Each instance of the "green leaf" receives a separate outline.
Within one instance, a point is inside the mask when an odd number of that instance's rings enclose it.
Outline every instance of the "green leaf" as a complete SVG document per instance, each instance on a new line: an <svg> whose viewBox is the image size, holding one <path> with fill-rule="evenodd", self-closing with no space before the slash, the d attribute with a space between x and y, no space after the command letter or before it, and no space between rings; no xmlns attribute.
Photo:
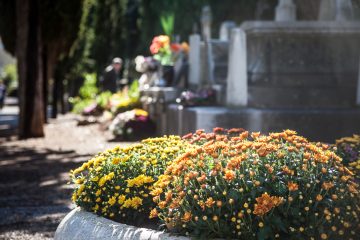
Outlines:
<svg viewBox="0 0 360 240"><path fill-rule="evenodd" d="M272 235L272 230L269 226L265 226L261 228L260 229L257 235L258 236L258 240L264 240L269 239L273 234Z"/></svg>

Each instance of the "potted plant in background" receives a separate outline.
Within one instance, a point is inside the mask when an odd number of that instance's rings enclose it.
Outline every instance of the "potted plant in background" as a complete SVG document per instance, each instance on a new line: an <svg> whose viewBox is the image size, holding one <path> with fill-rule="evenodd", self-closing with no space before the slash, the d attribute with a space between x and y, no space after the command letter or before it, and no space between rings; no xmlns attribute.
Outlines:
<svg viewBox="0 0 360 240"><path fill-rule="evenodd" d="M161 66L160 69L160 81L157 85L164 86L168 86L172 85L174 77L174 64L180 57L182 53L187 53L189 48L187 43L184 42L180 44L176 41L172 43L170 36L173 36L174 22L175 17L174 13L168 12L161 15L160 20L163 30L165 34L156 36L153 39L150 47L150 51L153 56L153 58L159 62Z"/></svg>
<svg viewBox="0 0 360 240"><path fill-rule="evenodd" d="M182 53L188 54L189 47L186 42L180 43L170 43L170 37L166 35L160 35L154 37L151 44L150 49L151 54L153 54L153 58L159 62L161 67L160 68L160 78L164 81L157 84L163 86L168 86L172 85L174 76L174 63L180 58Z"/></svg>
<svg viewBox="0 0 360 240"><path fill-rule="evenodd" d="M174 73L173 67L172 54L170 46L170 37L166 35L158 35L160 36L155 36L152 41L152 43L150 47L151 54L153 54L153 58L157 60L160 64L161 65L160 69L160 82L157 84L163 86L167 86L171 85ZM163 83L161 80L164 80Z"/></svg>

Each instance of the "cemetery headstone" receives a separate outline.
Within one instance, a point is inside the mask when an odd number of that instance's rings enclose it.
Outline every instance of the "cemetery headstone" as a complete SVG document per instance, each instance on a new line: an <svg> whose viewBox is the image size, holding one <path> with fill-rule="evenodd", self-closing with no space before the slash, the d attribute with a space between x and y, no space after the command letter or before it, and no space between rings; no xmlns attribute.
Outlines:
<svg viewBox="0 0 360 240"><path fill-rule="evenodd" d="M246 39L246 35L244 31L240 28L236 28L232 30L230 46L229 51L229 58L227 86L227 96L226 100L228 106L246 106L248 101L247 96L248 89L247 86L247 60Z"/></svg>
<svg viewBox="0 0 360 240"><path fill-rule="evenodd" d="M278 5L276 8L275 20L278 21L296 21L296 7L292 0L280 0Z"/></svg>
<svg viewBox="0 0 360 240"><path fill-rule="evenodd" d="M232 21L226 21L222 23L220 28L219 39L222 41L229 41L231 32L232 29L236 27L236 23Z"/></svg>
<svg viewBox="0 0 360 240"><path fill-rule="evenodd" d="M345 21L352 20L353 18L353 10L352 1L350 0L337 0L336 3L336 17L335 17L337 21Z"/></svg>
<svg viewBox="0 0 360 240"><path fill-rule="evenodd" d="M330 21L335 19L336 11L336 0L321 0L320 4L318 20L323 21Z"/></svg>

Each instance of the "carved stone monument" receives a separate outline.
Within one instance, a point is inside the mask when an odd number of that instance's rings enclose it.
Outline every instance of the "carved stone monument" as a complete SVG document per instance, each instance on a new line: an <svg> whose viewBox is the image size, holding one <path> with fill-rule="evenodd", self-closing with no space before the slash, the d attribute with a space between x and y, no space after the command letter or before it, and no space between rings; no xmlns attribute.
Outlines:
<svg viewBox="0 0 360 240"><path fill-rule="evenodd" d="M189 37L190 50L189 55L189 64L191 67L189 73L189 84L191 88L194 88L194 86L198 86L200 84L201 76L201 68L200 70L201 62L201 42L200 35L196 34L194 34Z"/></svg>
<svg viewBox="0 0 360 240"><path fill-rule="evenodd" d="M221 24L219 36L219 40L224 41L229 41L231 33L231 30L236 27L236 23L232 21L226 21Z"/></svg>
<svg viewBox="0 0 360 240"><path fill-rule="evenodd" d="M247 105L248 101L248 91L247 84L248 86L247 69L247 56L246 39L246 35L244 31L240 28L236 28L232 30L231 41L229 51L228 76L227 81L226 102L227 106L234 107L242 107Z"/></svg>
<svg viewBox="0 0 360 240"><path fill-rule="evenodd" d="M325 141L332 142L337 138L360 132L360 68L359 64L360 38L360 22L353 21L351 0L325 0L321 1L319 16L320 21L296 21L296 7L293 0L280 0L276 10L276 21L248 21L241 24L240 28L233 28L230 41L214 39L204 39L212 47L209 52L200 46L200 54L195 54L205 66L200 68L201 73L210 59L214 66L212 73L215 85L225 86L226 91L225 102L216 106L180 108L174 104L169 106L168 122L172 122L171 127L177 126L176 133L185 134L200 128L211 131L213 127L220 126L225 128L240 127L253 131L272 132L290 128L315 141ZM227 78L216 69L223 69L226 62ZM226 48L229 54L222 54ZM228 61L220 60L227 56Z"/></svg>
<svg viewBox="0 0 360 240"><path fill-rule="evenodd" d="M351 0L337 0L336 3L336 17L335 17L337 21L345 21L352 20L353 18L353 11L352 4Z"/></svg>
<svg viewBox="0 0 360 240"><path fill-rule="evenodd" d="M330 21L335 19L336 13L336 1L338 0L321 0L320 4L319 13L318 19L321 21Z"/></svg>
<svg viewBox="0 0 360 240"><path fill-rule="evenodd" d="M353 8L351 0L321 0L320 5L319 15L318 19L321 21L344 21L353 20L354 18Z"/></svg>
<svg viewBox="0 0 360 240"><path fill-rule="evenodd" d="M203 7L201 16L202 34L204 40L212 39L211 38L211 28L212 16L210 6L207 6Z"/></svg>
<svg viewBox="0 0 360 240"><path fill-rule="evenodd" d="M275 20L276 21L295 21L296 19L296 7L292 0L280 0L278 6L276 7Z"/></svg>

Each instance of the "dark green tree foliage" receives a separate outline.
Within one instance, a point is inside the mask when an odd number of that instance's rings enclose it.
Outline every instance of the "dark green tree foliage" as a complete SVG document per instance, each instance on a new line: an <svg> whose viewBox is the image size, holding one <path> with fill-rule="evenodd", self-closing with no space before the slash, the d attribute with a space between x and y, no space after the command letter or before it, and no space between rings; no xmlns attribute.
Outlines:
<svg viewBox="0 0 360 240"><path fill-rule="evenodd" d="M140 8L139 0L128 0L127 3L125 14L125 34L124 38L126 39L125 46L125 58L133 58L136 56L136 52L139 41L140 32L138 24L139 18L140 17L139 12L139 6Z"/></svg>
<svg viewBox="0 0 360 240"><path fill-rule="evenodd" d="M15 47L16 49L14 38L15 40L16 34L16 27L15 22L16 24L15 7L15 1L13 0L1 0L0 3L0 18L1 16L0 25L0 35L2 39L4 46L7 51L13 55L15 55Z"/></svg>
<svg viewBox="0 0 360 240"><path fill-rule="evenodd" d="M212 26L213 30L213 37L217 37L221 23L227 20L231 20L239 24L246 20L255 20L255 11L258 0L224 0L222 1L216 0L142 0L140 11L141 15L140 19L141 39L141 45L139 45L139 51L149 55L149 46L153 37L160 34L165 34L161 26L161 16L171 13L175 14L174 29L174 35L179 36L181 41L188 41L188 36L195 31L200 32L201 25L200 20L202 7L206 5L210 5L213 16L213 22ZM273 7L276 5L277 1L271 0L265 0L269 5Z"/></svg>
<svg viewBox="0 0 360 240"><path fill-rule="evenodd" d="M160 34L164 34L161 24L161 16L168 14L174 14L175 19L174 22L174 35L179 35L182 41L187 41L188 35L193 32L194 25L199 25L199 19L201 12L201 8L209 1L205 0L173 0L169 1L165 0L141 0L140 13L141 15L139 23L141 31L141 43L138 47L138 51L144 54L150 54L149 49L151 42L153 37Z"/></svg>
<svg viewBox="0 0 360 240"><path fill-rule="evenodd" d="M78 28L82 12L82 5L84 0L75 0L70 2L65 0L19 0L15 1L9 0L4 0L0 2L1 23L0 28L0 33L3 37L5 46L7 50L16 55L18 61L20 110L19 129L19 136L23 138L43 136L43 124L45 119L46 113L48 94L48 85L49 81L53 76L54 68L60 55L67 55L70 48L77 36Z"/></svg>
<svg viewBox="0 0 360 240"><path fill-rule="evenodd" d="M47 116L47 108L49 97L49 82L54 76L55 67L59 60L60 56L64 56L68 55L70 49L78 35L80 22L83 10L83 6L84 0L78 0L69 2L64 0L42 0L40 7L40 14L42 21L43 35L42 33L43 47L43 68L44 84L43 88L44 94L44 115ZM54 85L56 91L52 91L56 99L57 95L56 81Z"/></svg>
<svg viewBox="0 0 360 240"><path fill-rule="evenodd" d="M94 40L91 53L91 57L95 59L96 63L95 69L98 74L102 73L104 69L111 61L115 57L124 55L125 37L124 24L125 26L124 16L127 0L103 0L96 2L94 12L94 33L96 37Z"/></svg>
<svg viewBox="0 0 360 240"><path fill-rule="evenodd" d="M55 79L62 82L60 87L65 84L70 96L76 95L83 81L82 76L85 72L90 72L94 71L95 60L90 57L91 52L91 48L95 38L94 33L94 13L95 9L94 0L84 0L82 11L82 16L80 22L77 38L74 43L69 52L69 54L61 56L56 68L55 73ZM62 92L62 89L58 89L57 91L54 91L54 95L56 95L58 91ZM57 105L53 105L53 107L57 108Z"/></svg>

